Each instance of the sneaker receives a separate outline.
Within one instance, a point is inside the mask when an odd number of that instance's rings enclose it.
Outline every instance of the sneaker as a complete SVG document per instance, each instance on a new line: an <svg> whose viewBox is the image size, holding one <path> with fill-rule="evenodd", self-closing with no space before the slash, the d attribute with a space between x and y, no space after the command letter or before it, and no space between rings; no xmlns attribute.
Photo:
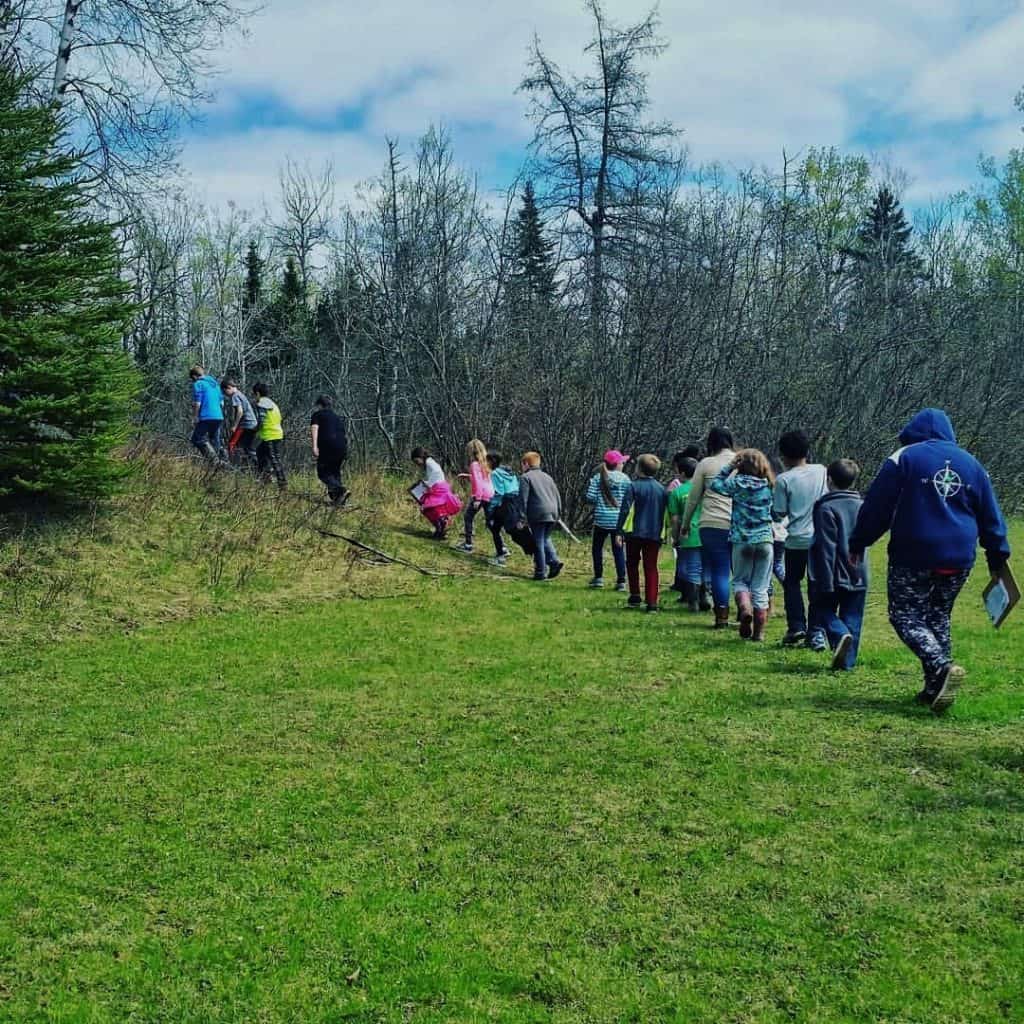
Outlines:
<svg viewBox="0 0 1024 1024"><path fill-rule="evenodd" d="M804 642L807 636L806 631L802 630L788 630L781 640L781 645L787 647L797 646Z"/></svg>
<svg viewBox="0 0 1024 1024"><path fill-rule="evenodd" d="M622 580L617 580L614 588L616 592L625 592L628 590L626 581Z"/></svg>
<svg viewBox="0 0 1024 1024"><path fill-rule="evenodd" d="M504 568L507 564L507 556L496 556L488 559L488 564L494 567L499 567Z"/></svg>
<svg viewBox="0 0 1024 1024"><path fill-rule="evenodd" d="M916 703L922 705L930 707L935 698L936 694L934 690L924 687L915 697Z"/></svg>
<svg viewBox="0 0 1024 1024"><path fill-rule="evenodd" d="M647 604L645 610L646 613L656 613L660 612L660 606L656 604Z"/></svg>
<svg viewBox="0 0 1024 1024"><path fill-rule="evenodd" d="M853 638L851 634L844 634L840 639L834 652L831 666L833 670L844 670L846 667L846 661L851 648L853 645Z"/></svg>
<svg viewBox="0 0 1024 1024"><path fill-rule="evenodd" d="M630 607L638 607L643 603L642 598L638 595L630 595L626 604Z"/></svg>
<svg viewBox="0 0 1024 1024"><path fill-rule="evenodd" d="M829 649L826 637L821 633L815 633L810 635L806 642L806 646L812 651L816 653L826 653Z"/></svg>
<svg viewBox="0 0 1024 1024"><path fill-rule="evenodd" d="M599 577L594 577L596 578L591 579L588 585L590 589L600 589L604 587L603 579Z"/></svg>
<svg viewBox="0 0 1024 1024"><path fill-rule="evenodd" d="M472 553L474 549L473 544L469 543L462 543L456 547L456 550L466 553Z"/></svg>
<svg viewBox="0 0 1024 1024"><path fill-rule="evenodd" d="M549 566L548 573L548 579L554 580L561 572L564 567L564 563L559 562Z"/></svg>
<svg viewBox="0 0 1024 1024"><path fill-rule="evenodd" d="M541 581L539 582L547 581L549 577L545 575L535 574L532 578L535 581Z"/></svg>
<svg viewBox="0 0 1024 1024"><path fill-rule="evenodd" d="M930 705L932 712L937 715L942 715L955 701L958 690L966 673L962 667L952 663L939 675L939 688Z"/></svg>

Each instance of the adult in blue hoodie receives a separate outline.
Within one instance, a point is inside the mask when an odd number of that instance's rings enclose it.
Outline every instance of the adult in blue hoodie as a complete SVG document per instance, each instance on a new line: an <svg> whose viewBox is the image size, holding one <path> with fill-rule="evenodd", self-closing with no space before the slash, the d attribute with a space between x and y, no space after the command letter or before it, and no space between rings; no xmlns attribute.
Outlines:
<svg viewBox="0 0 1024 1024"><path fill-rule="evenodd" d="M924 669L924 687L917 697L939 715L952 704L965 671L952 660L950 621L953 606L973 567L979 542L986 552L989 571L996 574L1010 557L1006 525L988 475L976 459L957 445L951 421L942 410L927 408L916 415L899 435L901 447L887 459L867 494L848 545L855 560L886 533L890 532L888 590L890 620L899 637L918 657Z"/></svg>

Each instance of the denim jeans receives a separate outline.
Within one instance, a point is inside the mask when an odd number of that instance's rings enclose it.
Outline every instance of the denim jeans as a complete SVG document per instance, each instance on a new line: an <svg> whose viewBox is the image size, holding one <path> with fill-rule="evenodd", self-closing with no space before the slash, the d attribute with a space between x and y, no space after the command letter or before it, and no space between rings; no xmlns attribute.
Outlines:
<svg viewBox="0 0 1024 1024"><path fill-rule="evenodd" d="M735 594L750 592L754 609L767 609L769 602L768 590L772 574L773 554L771 541L760 544L733 544L732 555L733 589Z"/></svg>
<svg viewBox="0 0 1024 1024"><path fill-rule="evenodd" d="M535 572L535 578L546 578L548 568L559 563L558 556L551 539L551 535L556 525L552 523L539 523L531 522L529 525L536 547L534 554Z"/></svg>
<svg viewBox="0 0 1024 1024"><path fill-rule="evenodd" d="M626 575L626 558L625 545L615 545L616 530L612 529L607 529L594 525L592 539L592 555L594 574L595 579L603 579L603 551L606 539L610 539L613 560L615 565L617 582L625 581Z"/></svg>
<svg viewBox="0 0 1024 1024"><path fill-rule="evenodd" d="M208 457L215 458L220 447L220 436L223 420L197 420L191 436L191 444Z"/></svg>
<svg viewBox="0 0 1024 1024"><path fill-rule="evenodd" d="M731 550L728 530L710 527L701 527L699 531L706 574L710 576L710 584L713 596L713 602L716 607L728 607L730 602Z"/></svg>
<svg viewBox="0 0 1024 1024"><path fill-rule="evenodd" d="M848 633L852 636L853 642L844 665L839 666L846 670L852 669L856 663L865 608L866 591L839 590L831 593L816 594L812 604L813 618L825 631L830 647L834 651L842 637Z"/></svg>
<svg viewBox="0 0 1024 1024"><path fill-rule="evenodd" d="M809 623L805 608L803 594L803 582L807 574L809 551L805 549L795 549L787 548L785 552L785 580L783 586L787 628L789 633L808 632L812 635L823 632L822 625L816 619L814 612L814 586L808 577L807 581L808 601L811 613Z"/></svg>
<svg viewBox="0 0 1024 1024"><path fill-rule="evenodd" d="M675 580L677 584L688 582L699 586L703 581L703 564L700 547L680 548L676 548Z"/></svg>

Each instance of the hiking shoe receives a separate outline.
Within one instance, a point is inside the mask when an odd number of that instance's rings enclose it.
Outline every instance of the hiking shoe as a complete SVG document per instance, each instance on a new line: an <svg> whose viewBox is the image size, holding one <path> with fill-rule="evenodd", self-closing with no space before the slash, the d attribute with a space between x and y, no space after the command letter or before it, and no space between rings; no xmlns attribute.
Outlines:
<svg viewBox="0 0 1024 1024"><path fill-rule="evenodd" d="M626 604L631 607L638 607L643 603L642 598L638 595L630 595Z"/></svg>
<svg viewBox="0 0 1024 1024"><path fill-rule="evenodd" d="M807 636L806 631L802 630L795 630L786 632L781 641L781 645L785 647L791 647L800 645L805 641Z"/></svg>
<svg viewBox="0 0 1024 1024"><path fill-rule="evenodd" d="M626 581L622 580L617 580L615 586L615 592L626 592L627 588Z"/></svg>
<svg viewBox="0 0 1024 1024"><path fill-rule="evenodd" d="M564 562L559 562L549 566L548 572L548 579L554 580L560 574L564 567Z"/></svg>
<svg viewBox="0 0 1024 1024"><path fill-rule="evenodd" d="M939 676L939 687L930 705L932 712L937 715L942 715L955 701L958 690L966 673L962 667L951 663Z"/></svg>
<svg viewBox="0 0 1024 1024"><path fill-rule="evenodd" d="M596 578L591 579L588 585L590 589L600 589L604 587L603 579L599 577L594 577Z"/></svg>
<svg viewBox="0 0 1024 1024"><path fill-rule="evenodd" d="M817 632L810 635L806 641L806 646L815 653L826 653L829 649L825 635Z"/></svg>
<svg viewBox="0 0 1024 1024"><path fill-rule="evenodd" d="M833 654L832 662L831 666L833 670L844 670L846 667L846 661L853 644L853 639L852 635L847 633L841 637Z"/></svg>

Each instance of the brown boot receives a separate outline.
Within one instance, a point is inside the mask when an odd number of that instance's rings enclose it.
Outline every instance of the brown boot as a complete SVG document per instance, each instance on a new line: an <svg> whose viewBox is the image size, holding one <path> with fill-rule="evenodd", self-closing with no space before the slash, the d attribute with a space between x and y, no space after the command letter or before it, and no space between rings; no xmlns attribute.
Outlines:
<svg viewBox="0 0 1024 1024"><path fill-rule="evenodd" d="M740 592L736 596L739 624L739 634L742 639L750 639L752 635L752 625L755 613L752 606L751 597L750 592Z"/></svg>
<svg viewBox="0 0 1024 1024"><path fill-rule="evenodd" d="M768 614L767 609L753 609L753 627L751 639L755 642L763 642L765 638L765 631Z"/></svg>
<svg viewBox="0 0 1024 1024"><path fill-rule="evenodd" d="M728 629L730 625L729 618L730 612L728 606L715 606L714 611L714 629L719 630Z"/></svg>

